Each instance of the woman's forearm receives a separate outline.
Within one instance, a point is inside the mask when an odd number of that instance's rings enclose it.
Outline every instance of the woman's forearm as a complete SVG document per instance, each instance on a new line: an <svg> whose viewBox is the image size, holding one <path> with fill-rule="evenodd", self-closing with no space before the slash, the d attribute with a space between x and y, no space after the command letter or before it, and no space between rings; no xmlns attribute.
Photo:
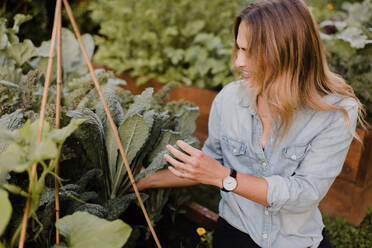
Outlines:
<svg viewBox="0 0 372 248"><path fill-rule="evenodd" d="M268 206L267 197L268 186L267 182L264 178L260 178L237 172L237 186L233 191L233 192L251 200L256 202L265 206Z"/></svg>
<svg viewBox="0 0 372 248"><path fill-rule="evenodd" d="M162 169L153 174L149 175L142 179L137 182L137 186L139 190L142 190L150 188L157 188L176 187L190 186L194 185L199 184L199 183L193 180L182 178L176 176L167 169Z"/></svg>

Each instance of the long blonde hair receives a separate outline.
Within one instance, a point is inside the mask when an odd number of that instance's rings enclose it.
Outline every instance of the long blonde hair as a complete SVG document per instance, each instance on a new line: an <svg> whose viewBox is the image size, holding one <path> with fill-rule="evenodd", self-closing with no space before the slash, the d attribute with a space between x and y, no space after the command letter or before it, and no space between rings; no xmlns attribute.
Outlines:
<svg viewBox="0 0 372 248"><path fill-rule="evenodd" d="M232 58L236 59L238 47L237 42L238 31L240 23L245 22L248 32L246 53L249 57L254 58L256 69L252 76L254 82L254 92L258 95L262 94L267 98L270 108L278 114L280 121L280 140L288 133L297 110L303 106L307 106L317 111L333 111L338 110L343 112L349 128L354 137L361 141L357 135L352 129L347 111L341 107L328 104L322 97L333 94L352 98L359 104L358 122L365 129L366 125L364 118L365 110L349 84L339 75L330 71L327 63L317 25L310 11L303 0L263 0L249 5L236 17L234 26L235 44ZM279 81L281 83L273 83Z"/></svg>

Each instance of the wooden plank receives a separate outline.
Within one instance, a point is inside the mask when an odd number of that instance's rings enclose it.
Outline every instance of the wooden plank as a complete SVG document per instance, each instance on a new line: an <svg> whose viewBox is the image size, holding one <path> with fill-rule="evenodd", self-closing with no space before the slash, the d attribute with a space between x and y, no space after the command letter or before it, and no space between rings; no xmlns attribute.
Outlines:
<svg viewBox="0 0 372 248"><path fill-rule="evenodd" d="M210 230L214 229L216 225L218 217L218 216L219 215L212 211L207 208L202 206L199 204L195 202L189 202L185 204L186 212L186 217L193 222L197 224Z"/></svg>
<svg viewBox="0 0 372 248"><path fill-rule="evenodd" d="M358 174L358 170L360 165L360 161L362 156L363 148L361 143L355 139L353 139L343 166L342 172L340 173L339 177L343 179L347 180L351 182L356 182ZM357 132L360 137L362 141L364 141L365 135L366 132L361 129L357 128Z"/></svg>

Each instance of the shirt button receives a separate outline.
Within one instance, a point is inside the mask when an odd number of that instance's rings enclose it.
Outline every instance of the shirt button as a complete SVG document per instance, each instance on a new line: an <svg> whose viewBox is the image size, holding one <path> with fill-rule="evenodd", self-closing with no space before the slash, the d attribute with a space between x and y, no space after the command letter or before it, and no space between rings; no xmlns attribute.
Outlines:
<svg viewBox="0 0 372 248"><path fill-rule="evenodd" d="M237 152L237 149L233 149L233 151L236 155Z"/></svg>
<svg viewBox="0 0 372 248"><path fill-rule="evenodd" d="M261 164L265 167L268 165L266 164L268 163L264 162Z"/></svg>
<svg viewBox="0 0 372 248"><path fill-rule="evenodd" d="M268 238L268 236L265 232L265 234L263 234L263 238L266 239Z"/></svg>
<svg viewBox="0 0 372 248"><path fill-rule="evenodd" d="M269 214L268 210L265 210L265 215L269 215Z"/></svg>
<svg viewBox="0 0 372 248"><path fill-rule="evenodd" d="M295 159L297 158L295 154L291 156L292 161L293 160L297 160Z"/></svg>

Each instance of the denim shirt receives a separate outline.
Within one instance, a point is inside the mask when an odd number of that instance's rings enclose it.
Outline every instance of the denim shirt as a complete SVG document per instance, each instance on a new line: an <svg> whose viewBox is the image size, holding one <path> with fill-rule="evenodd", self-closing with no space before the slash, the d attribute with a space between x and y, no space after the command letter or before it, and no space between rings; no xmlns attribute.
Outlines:
<svg viewBox="0 0 372 248"><path fill-rule="evenodd" d="M342 107L348 112L351 126L348 126L342 111L323 112L315 111L309 108L302 108L297 114L288 133L277 146L279 139L272 127L264 150L261 145L262 125L260 120L249 98L249 89L241 80L229 84L223 88L215 98L212 105L209 118L209 135L202 150L228 168L234 168L237 172L263 178L267 181L268 185L267 197L268 207L250 200L232 192L221 192L222 198L219 205L219 215L231 225L245 233L249 234L258 245L265 248L296 248L317 247L322 239L323 222L318 206L319 202L325 195L338 174L340 173L352 139L350 128L354 131L357 122L358 106L355 100L334 95L329 95L322 98L329 104ZM276 118L273 127L277 125Z"/></svg>

